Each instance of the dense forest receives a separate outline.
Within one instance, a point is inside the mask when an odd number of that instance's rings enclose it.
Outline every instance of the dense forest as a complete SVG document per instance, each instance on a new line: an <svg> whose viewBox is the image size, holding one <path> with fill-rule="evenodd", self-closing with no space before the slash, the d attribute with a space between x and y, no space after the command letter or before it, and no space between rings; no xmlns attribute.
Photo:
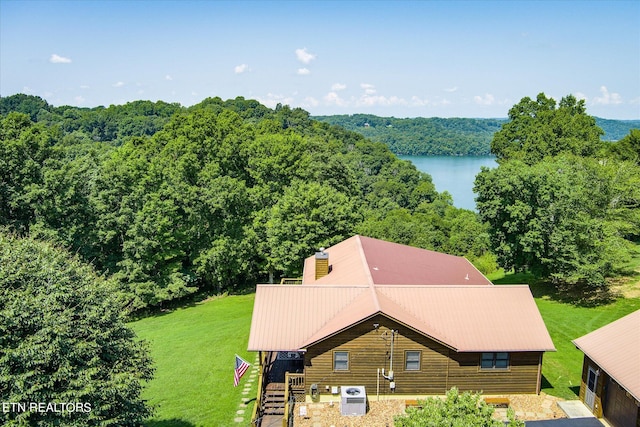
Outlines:
<svg viewBox="0 0 640 427"><path fill-rule="evenodd" d="M592 116L587 115L584 103L571 96L563 97L559 103L541 93L536 99L524 98L509 111L509 121L493 136L491 150L500 165L494 169L484 168L476 177L474 190L477 194L477 207L483 222L489 225L492 247L500 265L507 270L525 271L573 295L572 300L588 299L596 295L606 294L607 280L623 271L633 248L629 243L640 239L640 129L633 129L617 143L602 142L603 131Z"/></svg>
<svg viewBox="0 0 640 427"><path fill-rule="evenodd" d="M116 282L129 312L156 306L199 292L218 293L252 289L255 283L300 276L303 259L317 250L357 233L466 256L483 268L495 265L486 230L475 213L453 207L449 195L437 193L428 175L417 171L411 163L399 160L383 144L369 141L357 133L311 119L306 111L281 105L272 110L252 100L209 98L190 108L160 102L138 101L119 106L91 108L54 107L35 96L17 95L0 99L2 118L0 125L0 225L5 232L51 242L66 248Z"/></svg>
<svg viewBox="0 0 640 427"><path fill-rule="evenodd" d="M457 156L485 156L492 155L491 148L491 141L494 135L509 119L434 118L405 118L383 117L366 114L314 116L314 119L343 127L361 134L370 140L386 144L392 152L398 155ZM640 120L612 120L595 118L597 124L604 132L602 139L606 141L618 141L628 134L631 129L640 127Z"/></svg>
<svg viewBox="0 0 640 427"><path fill-rule="evenodd" d="M68 418L54 411L14 410L0 412L1 425L137 426L154 411L142 397L142 384L154 375L148 349L125 324L127 320L185 300L230 292L252 292L256 283L301 275L302 259L355 233L468 257L485 274L496 268L528 273L544 286L571 293L573 302L602 303L610 278L622 275L640 234L640 129L632 129L617 142L604 142L596 119L586 114L584 102L569 96L558 102L540 93L536 99L523 98L490 137L490 151L500 166L482 170L475 179L478 213L453 207L449 193L437 193L429 175L417 171L411 163L398 159L386 145L332 124L312 119L306 111L279 105L272 110L252 100L209 98L191 107L161 102L140 101L104 108L55 107L36 96L18 95L0 98L0 394L10 402L65 402Z"/></svg>

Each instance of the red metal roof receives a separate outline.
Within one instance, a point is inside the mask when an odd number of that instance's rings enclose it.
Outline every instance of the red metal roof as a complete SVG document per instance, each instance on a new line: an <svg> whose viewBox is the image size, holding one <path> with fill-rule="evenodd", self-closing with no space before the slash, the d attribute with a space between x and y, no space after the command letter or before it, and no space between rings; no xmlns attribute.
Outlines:
<svg viewBox="0 0 640 427"><path fill-rule="evenodd" d="M460 352L503 351L551 351L555 349L530 292L527 286L462 286L458 285L438 286L366 285L259 285L257 289L249 341L249 351L264 350L300 350L342 331L374 315L381 313L415 330Z"/></svg>
<svg viewBox="0 0 640 427"><path fill-rule="evenodd" d="M640 309L573 341L573 343L621 386L627 390L635 399L640 401Z"/></svg>
<svg viewBox="0 0 640 427"><path fill-rule="evenodd" d="M528 287L524 286L495 286L464 258L360 236L355 236L325 250L329 254L330 274L315 280L315 255L306 259L302 285L258 285L256 293L248 350L283 351L301 350L380 313L455 350L464 352L501 351L555 351L553 344Z"/></svg>
<svg viewBox="0 0 640 427"><path fill-rule="evenodd" d="M482 275L466 258L356 235L325 250L329 254L330 274L319 279L315 280L315 257L311 256L304 261L303 284L385 284L422 285L493 285L484 275Z"/></svg>

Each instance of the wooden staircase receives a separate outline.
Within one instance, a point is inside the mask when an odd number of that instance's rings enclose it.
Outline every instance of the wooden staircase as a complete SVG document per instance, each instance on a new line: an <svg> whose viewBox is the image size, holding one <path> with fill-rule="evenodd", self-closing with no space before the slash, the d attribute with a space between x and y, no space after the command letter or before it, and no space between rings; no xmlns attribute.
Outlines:
<svg viewBox="0 0 640 427"><path fill-rule="evenodd" d="M261 427L274 426L282 427L282 422L285 410L285 383L269 383L266 388L265 392L263 396L261 411L262 414Z"/></svg>

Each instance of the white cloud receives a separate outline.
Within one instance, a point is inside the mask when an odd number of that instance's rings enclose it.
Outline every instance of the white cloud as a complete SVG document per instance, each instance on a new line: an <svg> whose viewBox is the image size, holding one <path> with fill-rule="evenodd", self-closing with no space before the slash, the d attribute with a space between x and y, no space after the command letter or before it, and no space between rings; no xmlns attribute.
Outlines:
<svg viewBox="0 0 640 427"><path fill-rule="evenodd" d="M434 107L446 105L452 104L448 99L439 97L437 96L431 99L425 98L421 98L417 96L412 96L409 104L413 107Z"/></svg>
<svg viewBox="0 0 640 427"><path fill-rule="evenodd" d="M587 101L588 99L586 95L584 93L580 92L577 92L573 94L576 98L578 100L582 100Z"/></svg>
<svg viewBox="0 0 640 427"><path fill-rule="evenodd" d="M483 96L474 96L474 99L473 97L475 103L481 105L495 105L496 103L495 97L491 94L486 94Z"/></svg>
<svg viewBox="0 0 640 427"><path fill-rule="evenodd" d="M120 81L117 82L112 85L112 86L116 88L123 87L125 85L124 82Z"/></svg>
<svg viewBox="0 0 640 427"><path fill-rule="evenodd" d="M387 97L385 96L364 94L358 101L358 106L385 106L404 105L408 104L406 100L400 97L394 96Z"/></svg>
<svg viewBox="0 0 640 427"><path fill-rule="evenodd" d="M30 87L26 86L24 86L22 92L26 94L30 94L34 92L33 91Z"/></svg>
<svg viewBox="0 0 640 427"><path fill-rule="evenodd" d="M73 61L69 58L60 56L56 54L52 54L49 60L49 62L56 64L59 63L70 63Z"/></svg>
<svg viewBox="0 0 640 427"><path fill-rule="evenodd" d="M81 96L77 96L73 98L75 99L76 104L81 104L85 103L85 98Z"/></svg>
<svg viewBox="0 0 640 427"><path fill-rule="evenodd" d="M257 97L257 100L264 105L270 108L275 108L279 102L281 105L291 105L294 100L292 97L287 97L283 95L278 94L268 93L266 98Z"/></svg>
<svg viewBox="0 0 640 427"><path fill-rule="evenodd" d="M300 75L309 75L311 73L309 69L305 68L301 68L297 70L297 74Z"/></svg>
<svg viewBox="0 0 640 427"><path fill-rule="evenodd" d="M170 81L174 80L173 79L172 76L167 74L166 76L165 74L165 80Z"/></svg>
<svg viewBox="0 0 640 427"><path fill-rule="evenodd" d="M404 99L400 97L396 96L389 96L377 95L377 91L374 85L366 83L361 83L360 86L364 91L364 94L357 100L356 104L359 106L383 106L404 105L408 105L408 102Z"/></svg>
<svg viewBox="0 0 640 427"><path fill-rule="evenodd" d="M426 106L430 104L430 102L429 100L425 98L425 99L420 98L417 96L412 96L411 101L411 105L414 106L419 107Z"/></svg>
<svg viewBox="0 0 640 427"><path fill-rule="evenodd" d="M236 74L240 74L245 72L250 71L249 66L246 64L241 64L234 67L234 71Z"/></svg>
<svg viewBox="0 0 640 427"><path fill-rule="evenodd" d="M307 48L303 48L301 49L296 49L295 52L297 59L301 62L305 64L308 64L317 57L315 56L317 55L307 52Z"/></svg>
<svg viewBox="0 0 640 427"><path fill-rule="evenodd" d="M303 107L307 107L305 108L311 107L315 107L319 105L319 101L313 97L306 97L304 100Z"/></svg>
<svg viewBox="0 0 640 427"><path fill-rule="evenodd" d="M363 90L364 89L366 95L371 95L376 93L376 91L375 86L367 83L361 83L360 86Z"/></svg>
<svg viewBox="0 0 640 427"><path fill-rule="evenodd" d="M613 93L609 92L606 86L601 86L600 91L602 95L601 97L593 97L593 104L610 105L614 105L621 104L622 100L621 96L617 93L613 92Z"/></svg>
<svg viewBox="0 0 640 427"><path fill-rule="evenodd" d="M451 92L455 92L459 89L457 88L459 87L455 86L451 88L445 88L444 91L446 92L453 93Z"/></svg>
<svg viewBox="0 0 640 427"><path fill-rule="evenodd" d="M347 88L347 84L335 83L331 86L331 90L334 91L339 91L343 90Z"/></svg>
<svg viewBox="0 0 640 427"><path fill-rule="evenodd" d="M343 107L348 105L348 102L342 98L334 91L327 93L323 98L326 104L330 105L334 105Z"/></svg>

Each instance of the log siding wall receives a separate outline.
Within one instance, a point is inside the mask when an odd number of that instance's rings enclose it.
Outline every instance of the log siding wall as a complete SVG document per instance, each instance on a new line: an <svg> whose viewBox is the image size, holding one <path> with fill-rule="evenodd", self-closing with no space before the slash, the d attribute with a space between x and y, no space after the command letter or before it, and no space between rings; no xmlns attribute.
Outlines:
<svg viewBox="0 0 640 427"><path fill-rule="evenodd" d="M391 364L391 329L396 330L393 353L393 367L396 394L417 395L442 394L455 385L461 390L482 391L486 394L537 393L539 381L539 365L542 359L540 352L510 353L510 367L505 370L480 370L480 353L458 353L435 341L425 337L417 332L382 315L378 315L308 348L305 357L305 374L307 387L316 383L322 395L329 393L331 386L354 385L364 385L369 395L375 394L377 383L377 370L384 368L387 375ZM349 351L349 371L333 371L333 351ZM405 354L407 350L421 351L420 370L405 370ZM380 377L380 394L391 393L390 382ZM380 325L376 330L374 324Z"/></svg>
<svg viewBox="0 0 640 427"><path fill-rule="evenodd" d="M593 409L589 408L597 418L604 418L604 407L606 399L606 387L609 381L610 377L603 369L588 357L585 355L583 358L583 364L582 375L579 393L579 399L583 402L585 402L585 398L587 385L589 366L600 371L600 373L597 378L594 403ZM640 407L638 407L636 419L636 427L640 427Z"/></svg>
<svg viewBox="0 0 640 427"><path fill-rule="evenodd" d="M585 403L586 387L589 365L595 370L600 370L600 375L598 375L596 385L594 405L593 409L590 408L594 415L599 418L603 418L603 409L604 387L608 379L608 375L594 362L586 356L583 357L583 367L582 376L579 394L579 399Z"/></svg>

